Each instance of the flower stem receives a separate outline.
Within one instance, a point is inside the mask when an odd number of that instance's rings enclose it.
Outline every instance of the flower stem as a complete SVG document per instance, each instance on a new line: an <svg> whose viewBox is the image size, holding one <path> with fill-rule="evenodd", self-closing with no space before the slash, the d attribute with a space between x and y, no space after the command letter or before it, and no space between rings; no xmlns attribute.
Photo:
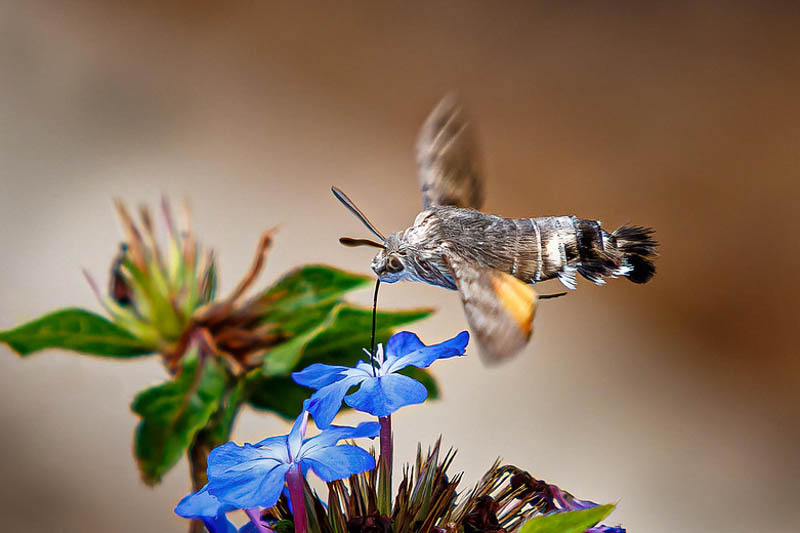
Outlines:
<svg viewBox="0 0 800 533"><path fill-rule="evenodd" d="M245 512L255 526L257 531L260 533L273 533L271 529L263 525L260 516L260 510L257 508L250 508L245 510Z"/></svg>
<svg viewBox="0 0 800 533"><path fill-rule="evenodd" d="M380 459L391 469L393 461L393 444L391 422L391 416L379 417L380 429L380 453L381 451Z"/></svg>
<svg viewBox="0 0 800 533"><path fill-rule="evenodd" d="M214 446L208 440L208 436L204 431L200 431L190 446L187 452L190 465L190 474L193 490L195 492L201 489L208 481L206 473L207 465L207 457L210 451ZM206 530L201 520L194 519L190 521L189 533L201 533Z"/></svg>
<svg viewBox="0 0 800 533"><path fill-rule="evenodd" d="M286 477L288 484L294 522L295 533L306 533L307 529L307 520L305 506L304 481L302 472L298 463L294 464L289 470Z"/></svg>
<svg viewBox="0 0 800 533"><path fill-rule="evenodd" d="M389 516L391 515L392 468L393 464L393 443L391 423L391 416L379 417L380 429L380 455L378 469L379 476L378 487L378 504L381 514Z"/></svg>

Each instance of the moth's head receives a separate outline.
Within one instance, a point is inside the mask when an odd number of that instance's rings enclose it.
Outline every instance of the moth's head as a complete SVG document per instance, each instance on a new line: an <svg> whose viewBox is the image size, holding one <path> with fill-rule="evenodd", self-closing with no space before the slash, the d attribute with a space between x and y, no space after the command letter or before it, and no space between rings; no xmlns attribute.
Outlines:
<svg viewBox="0 0 800 533"><path fill-rule="evenodd" d="M368 239L359 239L344 237L340 238L340 243L349 246L371 246L379 249L370 266L381 281L391 283L398 281L411 275L407 267L413 267L413 263L409 261L405 253L399 246L402 240L402 232L384 237L347 195L337 188L332 186L332 193L377 237L383 242L379 242Z"/></svg>
<svg viewBox="0 0 800 533"><path fill-rule="evenodd" d="M382 282L391 283L398 281L407 276L408 272L409 263L405 252L400 250L399 245L399 234L394 234L388 236L384 241L384 246L376 255L372 260L371 267L378 277Z"/></svg>

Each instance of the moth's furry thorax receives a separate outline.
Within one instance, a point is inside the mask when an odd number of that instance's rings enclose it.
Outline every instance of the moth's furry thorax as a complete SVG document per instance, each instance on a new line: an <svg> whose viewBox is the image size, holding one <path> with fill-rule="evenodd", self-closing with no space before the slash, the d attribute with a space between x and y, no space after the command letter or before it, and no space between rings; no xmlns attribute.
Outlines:
<svg viewBox="0 0 800 533"><path fill-rule="evenodd" d="M402 231L387 236L384 242L385 248L377 253L370 265L382 282L393 283L399 281L420 281L450 289L456 288L443 257L443 253L449 244L442 236L440 211L447 208L434 208L420 213L412 226Z"/></svg>

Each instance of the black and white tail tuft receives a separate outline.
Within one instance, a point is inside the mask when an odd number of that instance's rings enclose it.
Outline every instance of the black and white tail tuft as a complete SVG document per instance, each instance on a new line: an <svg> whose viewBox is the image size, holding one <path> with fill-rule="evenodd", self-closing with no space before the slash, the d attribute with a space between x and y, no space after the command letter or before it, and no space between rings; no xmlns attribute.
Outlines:
<svg viewBox="0 0 800 533"><path fill-rule="evenodd" d="M626 271L625 276L634 283L646 283L652 278L656 270L652 260L657 254L656 250L658 243L653 237L654 229L645 227L628 225L623 225L612 233L618 252L622 253L622 261Z"/></svg>

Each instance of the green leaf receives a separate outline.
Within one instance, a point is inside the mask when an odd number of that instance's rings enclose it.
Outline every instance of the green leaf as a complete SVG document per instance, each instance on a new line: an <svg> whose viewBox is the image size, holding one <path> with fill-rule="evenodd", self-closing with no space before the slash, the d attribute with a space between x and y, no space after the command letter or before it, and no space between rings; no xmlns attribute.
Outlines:
<svg viewBox="0 0 800 533"><path fill-rule="evenodd" d="M301 410L303 401L311 395L314 391L296 384L289 376L265 376L257 369L248 375L247 382L247 397L250 404L256 409L272 411L286 419L291 420L297 417Z"/></svg>
<svg viewBox="0 0 800 533"><path fill-rule="evenodd" d="M369 284L370 278L323 265L307 265L288 273L269 289L259 298L269 302L272 314L291 314L304 308L322 303L336 300L345 293Z"/></svg>
<svg viewBox="0 0 800 533"><path fill-rule="evenodd" d="M290 314L280 317L277 323L281 332L292 336L299 335L317 327L331 317L331 312L342 304L338 301L333 301L309 306Z"/></svg>
<svg viewBox="0 0 800 533"><path fill-rule="evenodd" d="M230 440L230 435L233 423L240 407L244 399L245 385L244 380L239 380L236 385L227 389L223 394L218 406L219 407L212 417L204 430L207 434L208 440L216 445L220 445Z"/></svg>
<svg viewBox="0 0 800 533"><path fill-rule="evenodd" d="M217 411L222 400L226 382L225 372L214 358L207 357L201 362L190 352L180 372L173 380L140 392L134 400L131 407L142 419L136 430L135 451L141 474L145 483L152 484L159 482L164 474L176 463L195 437L196 433L208 424L213 414Z"/></svg>
<svg viewBox="0 0 800 533"><path fill-rule="evenodd" d="M82 309L73 308L56 311L13 329L0 332L0 342L5 342L19 354L24 356L46 348L60 348L88 354L119 358L124 358L153 353L153 347L145 344L126 330L103 317Z"/></svg>
<svg viewBox="0 0 800 533"><path fill-rule="evenodd" d="M263 373L269 376L275 375L282 376L288 374L295 367L302 356L308 343L333 323L336 315L340 309L340 305L329 307L324 305L311 308L308 313L299 311L297 315L303 315L302 326L295 324L290 327L297 330L294 337L280 344L266 353L262 367ZM323 315L317 312L324 309L328 313Z"/></svg>
<svg viewBox="0 0 800 533"><path fill-rule="evenodd" d="M269 351L264 357L263 370L266 375L286 375L296 366L308 343L332 324L341 304L338 298L345 292L364 285L369 278L322 266L310 265L296 270L286 275L261 297L270 302L266 312L261 318L262 322L279 324L281 332L291 335L290 339Z"/></svg>
<svg viewBox="0 0 800 533"><path fill-rule="evenodd" d="M358 336L347 343L337 346L332 346L324 351L317 349L311 355L305 354L298 369L310 364L318 362L333 365L353 366L360 360L366 360L367 356L362 349L366 348L369 349L370 345L370 334L369 332L363 337ZM385 343L392 334L392 330L376 330L376 344Z"/></svg>
<svg viewBox="0 0 800 533"><path fill-rule="evenodd" d="M229 385L223 393L217 410L210 418L207 424L197 432L190 445L187 455L189 459L192 479L195 486L201 486L208 482L206 473L207 467L207 457L212 450L230 440L232 426L243 400L244 386L244 379L239 379L231 386Z"/></svg>
<svg viewBox="0 0 800 533"><path fill-rule="evenodd" d="M325 362L334 355L339 355L344 350L352 350L352 359L345 359L354 362L362 356L361 348L369 346L371 334L372 314L371 308L358 307L343 303L331 309L330 313L319 323L286 342L269 351L265 356L263 367L264 373L269 376L285 376L295 369L301 359L309 362ZM378 311L377 323L386 339L394 327L426 317L432 312L429 308L403 311ZM375 342L386 342L380 339ZM348 362L336 364L352 364Z"/></svg>
<svg viewBox="0 0 800 533"><path fill-rule="evenodd" d="M588 529L594 526L609 515L614 510L615 505L611 504L607 504L583 510L553 513L532 518L525 523L518 533L583 533Z"/></svg>
<svg viewBox="0 0 800 533"><path fill-rule="evenodd" d="M372 317L372 309L345 304L338 312L332 324L309 342L303 354L304 359L316 361L324 357L332 351L351 346L359 346L357 358L362 356L361 347L369 347L371 335ZM377 311L377 326L384 335L399 326L422 319L430 315L433 310L428 308L399 311ZM385 342L384 338L375 342Z"/></svg>

